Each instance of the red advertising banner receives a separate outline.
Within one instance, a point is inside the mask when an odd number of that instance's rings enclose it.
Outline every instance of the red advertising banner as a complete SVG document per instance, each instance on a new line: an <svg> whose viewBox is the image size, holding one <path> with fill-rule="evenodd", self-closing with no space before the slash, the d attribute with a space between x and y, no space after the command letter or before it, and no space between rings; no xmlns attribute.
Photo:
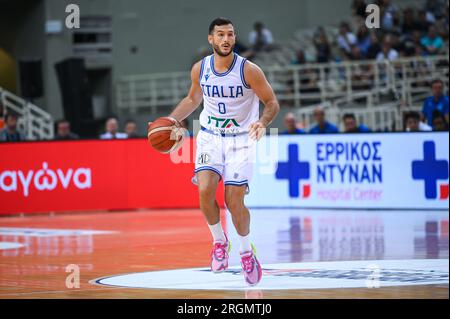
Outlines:
<svg viewBox="0 0 450 319"><path fill-rule="evenodd" d="M175 155L175 160L170 155L157 153L147 143L146 139L104 141L96 140L83 141L4 143L0 144L0 214L46 212L132 209L141 208L189 208L198 207L198 198L197 187L191 183L194 167L194 139L186 139L185 146L179 150L184 153ZM219 203L223 203L223 187L218 192Z"/></svg>

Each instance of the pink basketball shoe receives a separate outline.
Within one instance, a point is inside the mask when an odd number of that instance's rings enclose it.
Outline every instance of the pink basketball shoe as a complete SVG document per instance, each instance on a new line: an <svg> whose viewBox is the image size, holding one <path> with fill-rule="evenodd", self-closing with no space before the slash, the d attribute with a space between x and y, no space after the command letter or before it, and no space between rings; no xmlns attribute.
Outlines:
<svg viewBox="0 0 450 319"><path fill-rule="evenodd" d="M211 269L214 273L218 273L222 272L228 268L229 251L231 250L231 245L226 235L225 234L226 241L224 242L220 241L216 241L214 242L214 246L211 252Z"/></svg>
<svg viewBox="0 0 450 319"><path fill-rule="evenodd" d="M241 253L241 264L246 282L251 286L258 284L261 280L262 276L262 269L260 264L255 255L253 244L252 246L253 250Z"/></svg>

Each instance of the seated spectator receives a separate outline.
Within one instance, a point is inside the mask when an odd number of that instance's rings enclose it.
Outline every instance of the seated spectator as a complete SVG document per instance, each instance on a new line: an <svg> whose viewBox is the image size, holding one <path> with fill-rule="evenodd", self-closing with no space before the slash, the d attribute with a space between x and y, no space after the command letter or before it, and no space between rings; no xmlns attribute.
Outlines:
<svg viewBox="0 0 450 319"><path fill-rule="evenodd" d="M404 37L403 42L404 55L407 57L414 56L424 56L423 47L421 43L421 35L420 31L416 30L415 30L411 32L411 33Z"/></svg>
<svg viewBox="0 0 450 319"><path fill-rule="evenodd" d="M262 51L266 51L271 49L274 41L270 30L266 28L262 22L255 22L254 26L254 30L250 32L249 37L249 42L251 46L252 49L257 52Z"/></svg>
<svg viewBox="0 0 450 319"><path fill-rule="evenodd" d="M316 62L321 63L326 63L330 61L331 59L331 47L327 36L324 29L321 26L316 33L313 40L314 45L316 49Z"/></svg>
<svg viewBox="0 0 450 319"><path fill-rule="evenodd" d="M361 25L358 30L357 33L357 41L356 45L359 49L360 50L363 57L366 57L370 46L371 44L370 34L366 26L365 25Z"/></svg>
<svg viewBox="0 0 450 319"><path fill-rule="evenodd" d="M430 126L420 121L420 115L419 113L414 111L410 111L405 114L404 120L405 126L405 130L408 132L429 131L433 130Z"/></svg>
<svg viewBox="0 0 450 319"><path fill-rule="evenodd" d="M105 128L106 132L105 133L100 135L100 139L125 139L129 136L125 133L118 132L118 126L119 128L118 122L116 118L110 118L106 121Z"/></svg>
<svg viewBox="0 0 450 319"><path fill-rule="evenodd" d="M309 132L310 133L314 134L333 133L338 133L339 131L337 127L329 122L325 120L325 112L323 108L322 107L318 107L314 110L313 114L316 122L316 125L311 128Z"/></svg>
<svg viewBox="0 0 450 319"><path fill-rule="evenodd" d="M432 125L433 131L447 131L449 130L449 126L444 116L439 111L435 111L433 112L433 116Z"/></svg>
<svg viewBox="0 0 450 319"><path fill-rule="evenodd" d="M286 135L305 134L306 132L298 127L297 121L294 114L292 112L288 112L284 117L284 126L287 129L279 134Z"/></svg>
<svg viewBox="0 0 450 319"><path fill-rule="evenodd" d="M433 0L426 0L425 2L424 9L428 15L428 20L430 20L430 22L434 22L437 19L441 18L444 14L445 6L445 2L449 3L447 2L449 1Z"/></svg>
<svg viewBox="0 0 450 319"><path fill-rule="evenodd" d="M414 12L412 8L406 8L403 13L403 23L401 29L402 33L405 35L409 35L413 33L415 31L420 30L420 27L414 17Z"/></svg>
<svg viewBox="0 0 450 319"><path fill-rule="evenodd" d="M376 33L377 32L371 32L370 35L370 43L366 54L366 58L369 59L375 59L377 56L380 51L381 53L381 47L380 42Z"/></svg>
<svg viewBox="0 0 450 319"><path fill-rule="evenodd" d="M234 52L247 59L251 60L254 56L255 55L254 51L248 48L248 47L238 40L236 40L234 48Z"/></svg>
<svg viewBox="0 0 450 319"><path fill-rule="evenodd" d="M138 130L138 128L136 122L130 119L126 121L124 130L127 135L128 138L134 138L139 137Z"/></svg>
<svg viewBox="0 0 450 319"><path fill-rule="evenodd" d="M4 107L0 96L0 130L4 128L5 124L4 115L5 112Z"/></svg>
<svg viewBox="0 0 450 319"><path fill-rule="evenodd" d="M305 52L301 49L297 49L295 52L295 57L293 61L292 60L292 64L302 65L306 63L307 63L306 58Z"/></svg>
<svg viewBox="0 0 450 319"><path fill-rule="evenodd" d="M383 0L379 1L381 20L382 29L386 31L395 32L399 32L400 30L398 13L399 11L398 7L389 0Z"/></svg>
<svg viewBox="0 0 450 319"><path fill-rule="evenodd" d="M372 131L366 126L362 124L358 125L357 124L356 118L354 114L352 113L345 113L343 117L343 121L344 125L345 133L367 133Z"/></svg>
<svg viewBox="0 0 450 319"><path fill-rule="evenodd" d="M13 113L9 113L5 115L5 127L4 129L0 131L0 142L10 142L25 141L25 137L22 133L17 130L17 125L18 115L17 115Z"/></svg>
<svg viewBox="0 0 450 319"><path fill-rule="evenodd" d="M431 25L428 30L428 31L427 35L422 38L421 41L422 46L426 49L426 52L430 55L434 55L439 54L444 45L443 41L441 37L437 35L436 27L433 25Z"/></svg>
<svg viewBox="0 0 450 319"><path fill-rule="evenodd" d="M338 42L338 46L341 50L342 54L343 52L344 57L349 58L351 53L352 46L356 45L357 40L356 36L352 33L349 24L346 22L341 22L339 30L339 34L337 42Z"/></svg>
<svg viewBox="0 0 450 319"><path fill-rule="evenodd" d="M352 76L351 74L352 84L352 90L369 90L371 86L373 74L373 68L371 64L360 64L354 66L352 70ZM364 60L364 58L359 47L355 45L352 49L352 61L360 61Z"/></svg>
<svg viewBox="0 0 450 319"><path fill-rule="evenodd" d="M364 0L353 0L351 7L353 16L357 16L363 18L365 21L366 15L366 9L367 5Z"/></svg>
<svg viewBox="0 0 450 319"><path fill-rule="evenodd" d="M431 84L432 96L425 99L423 106L422 113L425 120L431 127L432 123L432 116L434 111L438 111L443 114L447 123L448 123L449 119L449 99L448 95L443 95L443 88L444 84L442 80L438 79L434 79Z"/></svg>
<svg viewBox="0 0 450 319"><path fill-rule="evenodd" d="M56 134L54 139L57 140L72 140L79 139L79 136L71 131L71 127L69 121L63 119L57 122Z"/></svg>
<svg viewBox="0 0 450 319"><path fill-rule="evenodd" d="M399 56L398 52L393 48L392 47L392 39L390 36L386 36L383 41L382 45L381 50L376 57L377 61L383 61L385 60L392 61L396 60Z"/></svg>
<svg viewBox="0 0 450 319"><path fill-rule="evenodd" d="M429 26L432 24L428 21L427 16L427 14L425 10L419 10L418 15L417 25L418 31L419 31L423 34L427 32L428 32Z"/></svg>

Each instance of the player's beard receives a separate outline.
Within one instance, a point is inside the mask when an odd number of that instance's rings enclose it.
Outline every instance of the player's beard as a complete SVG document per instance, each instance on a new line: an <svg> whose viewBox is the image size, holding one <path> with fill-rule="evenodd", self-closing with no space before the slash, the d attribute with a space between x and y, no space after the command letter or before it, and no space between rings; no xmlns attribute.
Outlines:
<svg viewBox="0 0 450 319"><path fill-rule="evenodd" d="M213 44L213 48L214 50L219 56L226 57L232 53L233 53L233 52L235 45L230 46L230 49L228 53L224 53L221 49L220 46Z"/></svg>

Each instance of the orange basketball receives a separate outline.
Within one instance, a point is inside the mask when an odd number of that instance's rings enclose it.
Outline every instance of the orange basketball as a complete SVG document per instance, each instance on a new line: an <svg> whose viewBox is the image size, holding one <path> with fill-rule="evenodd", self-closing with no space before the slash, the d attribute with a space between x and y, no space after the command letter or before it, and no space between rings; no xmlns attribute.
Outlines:
<svg viewBox="0 0 450 319"><path fill-rule="evenodd" d="M148 141L151 146L156 150L162 153L168 153L173 151L177 149L182 143L184 139L184 131L179 122L172 118L166 117L162 117L157 119L150 124L148 128Z"/></svg>

